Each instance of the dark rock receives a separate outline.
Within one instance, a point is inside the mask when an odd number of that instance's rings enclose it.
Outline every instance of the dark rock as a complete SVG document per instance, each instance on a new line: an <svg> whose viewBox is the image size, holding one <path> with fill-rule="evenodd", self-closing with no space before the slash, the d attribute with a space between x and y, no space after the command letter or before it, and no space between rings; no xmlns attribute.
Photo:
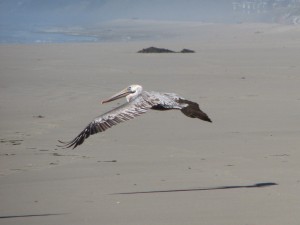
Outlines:
<svg viewBox="0 0 300 225"><path fill-rule="evenodd" d="M45 116L41 115L37 115L36 117L35 115L32 117L37 118L45 118Z"/></svg>
<svg viewBox="0 0 300 225"><path fill-rule="evenodd" d="M188 49L183 49L179 52L176 52L168 49L162 48L152 47L148 47L150 48L141 49L143 50L138 51L138 53L195 53L195 51Z"/></svg>
<svg viewBox="0 0 300 225"><path fill-rule="evenodd" d="M160 48L152 47L148 47L150 48L141 49L143 50L138 51L138 53L175 53L175 52L168 49Z"/></svg>
<svg viewBox="0 0 300 225"><path fill-rule="evenodd" d="M195 51L193 50L187 49L183 49L182 48L181 53L195 53Z"/></svg>

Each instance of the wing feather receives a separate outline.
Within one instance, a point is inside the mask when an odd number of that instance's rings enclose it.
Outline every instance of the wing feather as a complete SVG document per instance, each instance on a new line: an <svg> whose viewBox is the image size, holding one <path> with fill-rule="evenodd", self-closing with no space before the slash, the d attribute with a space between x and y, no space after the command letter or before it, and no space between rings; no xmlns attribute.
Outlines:
<svg viewBox="0 0 300 225"><path fill-rule="evenodd" d="M212 122L208 115L201 110L198 103L183 99L179 99L178 102L184 104L188 105L187 106L182 108L181 111L183 114L189 117L193 118L197 118L208 122Z"/></svg>
<svg viewBox="0 0 300 225"><path fill-rule="evenodd" d="M139 96L139 97L132 101L133 102L126 103L96 118L85 127L72 141L66 142L59 141L62 145L58 147L68 148L73 147L73 149L82 144L89 136L97 133L102 132L118 124L135 118L147 112L152 106L151 102L144 100L143 96Z"/></svg>

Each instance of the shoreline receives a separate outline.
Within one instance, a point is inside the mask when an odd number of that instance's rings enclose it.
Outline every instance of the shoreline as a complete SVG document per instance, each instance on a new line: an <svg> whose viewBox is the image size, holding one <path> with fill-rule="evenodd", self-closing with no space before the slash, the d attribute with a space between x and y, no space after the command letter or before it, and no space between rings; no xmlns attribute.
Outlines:
<svg viewBox="0 0 300 225"><path fill-rule="evenodd" d="M161 41L169 39L171 40L180 36L185 35L187 38L189 33L194 34L194 29L201 29L201 27L245 27L243 26L261 28L278 27L282 29L297 29L297 26L293 25L280 24L276 23L209 23L193 21L164 21L142 20L116 20L103 23L89 27L52 27L29 31L23 31L28 33L24 37L20 36L18 42L5 43L4 41L0 43L2 45L10 45L19 44L23 45L40 44L55 44L82 43L111 43L126 42ZM181 32L185 29L185 34ZM176 30L182 30L179 32ZM39 35L43 35L40 38Z"/></svg>

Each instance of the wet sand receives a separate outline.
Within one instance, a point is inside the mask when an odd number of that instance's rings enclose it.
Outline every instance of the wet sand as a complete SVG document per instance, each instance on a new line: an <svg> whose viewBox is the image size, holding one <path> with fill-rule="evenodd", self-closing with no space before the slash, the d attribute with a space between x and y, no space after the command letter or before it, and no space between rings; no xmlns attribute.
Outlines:
<svg viewBox="0 0 300 225"><path fill-rule="evenodd" d="M174 24L164 25L152 24L150 31L155 27L155 32L169 28L172 36L146 41L81 44L0 45L0 224L73 224L138 225L143 224L180 225L184 224L227 225L260 224L267 225L298 224L300 220L300 149L300 64L300 27L256 24L222 25L188 23L178 26ZM142 84L146 90L175 92L188 99L199 102L200 106L213 120L213 124L186 117L178 111L166 112L152 112L91 137L81 146L73 150L56 148L57 139L71 140L95 117L118 105L122 100L101 106L100 101L132 83ZM137 51L151 46L161 47L179 51L184 48L195 50L194 54L138 54Z"/></svg>

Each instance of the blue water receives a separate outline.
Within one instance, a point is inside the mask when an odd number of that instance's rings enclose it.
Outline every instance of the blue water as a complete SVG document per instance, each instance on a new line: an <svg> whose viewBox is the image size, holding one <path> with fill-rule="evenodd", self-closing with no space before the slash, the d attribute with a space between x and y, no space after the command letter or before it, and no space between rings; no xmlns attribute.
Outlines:
<svg viewBox="0 0 300 225"><path fill-rule="evenodd" d="M98 37L91 36L85 35L75 35L63 33L53 33L37 31L28 29L29 30L14 29L10 28L6 28L0 27L0 44L26 44L49 43L57 43L80 42L97 42L102 40Z"/></svg>
<svg viewBox="0 0 300 225"><path fill-rule="evenodd" d="M45 26L13 27L5 26L0 24L0 44L30 44L53 43L59 43L82 42L100 42L123 41L128 42L128 41L151 40L155 40L159 39L164 35L158 34L155 32L143 32L143 30L129 31L125 29L121 29L117 26L110 28L105 27L91 28L75 28L72 33L72 29L68 28L64 29L63 27L50 27Z"/></svg>

